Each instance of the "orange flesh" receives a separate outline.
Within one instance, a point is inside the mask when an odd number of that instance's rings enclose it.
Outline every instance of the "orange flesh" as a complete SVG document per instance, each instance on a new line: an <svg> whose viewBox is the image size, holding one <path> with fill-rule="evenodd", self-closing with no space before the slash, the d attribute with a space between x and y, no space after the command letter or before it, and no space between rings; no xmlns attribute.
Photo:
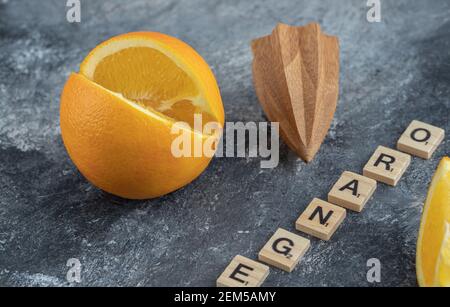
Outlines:
<svg viewBox="0 0 450 307"><path fill-rule="evenodd" d="M436 273L435 269L441 249L442 241L437 238L444 238L446 231L446 224L447 222L444 217L450 217L450 207L445 205L450 201L448 198L448 182L450 182L450 172L444 176L448 178L439 181L433 191L431 198L430 205L426 214L426 219L423 231L422 247L420 252L422 257L422 264L424 280L425 284L432 285L436 277Z"/></svg>
<svg viewBox="0 0 450 307"><path fill-rule="evenodd" d="M217 121L210 113L200 107L193 104L193 101L199 94L195 84L189 76L168 57L161 52L155 49L147 47L130 47L108 56L101 60L96 67L93 78L94 82L114 92L122 94L126 98L135 102L140 105L157 111L175 120L186 122L194 129L194 114L202 114L202 127L208 122Z"/></svg>

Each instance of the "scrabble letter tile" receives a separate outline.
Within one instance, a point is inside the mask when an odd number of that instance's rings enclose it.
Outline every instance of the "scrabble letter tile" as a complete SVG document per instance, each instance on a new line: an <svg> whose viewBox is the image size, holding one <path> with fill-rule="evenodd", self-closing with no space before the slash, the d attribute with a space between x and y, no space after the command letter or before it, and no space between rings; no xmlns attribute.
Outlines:
<svg viewBox="0 0 450 307"><path fill-rule="evenodd" d="M432 155L441 142L443 141L445 134L444 130L440 128L415 120L410 123L410 124L400 138L397 143L397 149L410 154L420 157L424 159L429 159Z"/></svg>
<svg viewBox="0 0 450 307"><path fill-rule="evenodd" d="M376 181L372 179L351 172L345 171L332 188L328 195L328 202L332 203L357 212L361 212L365 205L376 189Z"/></svg>
<svg viewBox="0 0 450 307"><path fill-rule="evenodd" d="M265 280L269 273L269 267L265 265L242 256L238 255L233 258L231 262L217 280L217 287L259 287Z"/></svg>
<svg viewBox="0 0 450 307"><path fill-rule="evenodd" d="M310 241L307 239L287 231L283 229L279 228L260 251L258 255L259 260L288 272L292 272L292 271L303 256L310 246Z"/></svg>
<svg viewBox="0 0 450 307"><path fill-rule="evenodd" d="M296 229L321 239L324 240L329 240L346 216L346 211L345 209L316 198L315 197L306 209L296 221Z"/></svg>
<svg viewBox="0 0 450 307"><path fill-rule="evenodd" d="M365 166L363 172L364 176L368 177L387 184L392 186L396 186L396 185L408 167L410 163L411 157L407 154L388 148L381 146L380 145Z"/></svg>

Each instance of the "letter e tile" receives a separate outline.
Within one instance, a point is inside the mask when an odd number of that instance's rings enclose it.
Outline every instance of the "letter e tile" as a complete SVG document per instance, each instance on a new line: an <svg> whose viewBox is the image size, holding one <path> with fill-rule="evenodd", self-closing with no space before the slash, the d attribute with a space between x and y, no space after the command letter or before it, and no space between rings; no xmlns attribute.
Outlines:
<svg viewBox="0 0 450 307"><path fill-rule="evenodd" d="M231 262L217 280L217 287L259 287L265 280L269 273L269 267L265 265L255 261L239 255L236 255Z"/></svg>

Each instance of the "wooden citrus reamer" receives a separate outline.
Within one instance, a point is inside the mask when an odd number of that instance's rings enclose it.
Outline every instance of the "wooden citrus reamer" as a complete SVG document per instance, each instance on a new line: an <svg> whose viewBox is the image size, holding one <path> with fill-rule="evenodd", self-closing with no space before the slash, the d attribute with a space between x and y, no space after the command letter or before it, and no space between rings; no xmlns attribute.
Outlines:
<svg viewBox="0 0 450 307"><path fill-rule="evenodd" d="M252 48L254 56L253 65L253 79L257 95L265 113L270 121L280 122L280 135L290 148L294 151L304 160L308 162L313 159L326 135L334 115L338 98L339 86L339 43L337 37L329 36L322 33L318 24L313 23L303 27L294 27L279 23L270 35L252 41Z"/></svg>

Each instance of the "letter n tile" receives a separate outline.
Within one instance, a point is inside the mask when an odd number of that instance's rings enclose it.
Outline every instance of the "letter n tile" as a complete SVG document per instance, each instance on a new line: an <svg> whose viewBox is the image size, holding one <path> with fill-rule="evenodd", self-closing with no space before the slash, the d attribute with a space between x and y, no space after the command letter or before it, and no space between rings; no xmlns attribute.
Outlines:
<svg viewBox="0 0 450 307"><path fill-rule="evenodd" d="M343 221L346 215L346 210L343 208L324 201L316 198L314 198L305 210L296 221L296 229L316 237L323 240L329 240Z"/></svg>

